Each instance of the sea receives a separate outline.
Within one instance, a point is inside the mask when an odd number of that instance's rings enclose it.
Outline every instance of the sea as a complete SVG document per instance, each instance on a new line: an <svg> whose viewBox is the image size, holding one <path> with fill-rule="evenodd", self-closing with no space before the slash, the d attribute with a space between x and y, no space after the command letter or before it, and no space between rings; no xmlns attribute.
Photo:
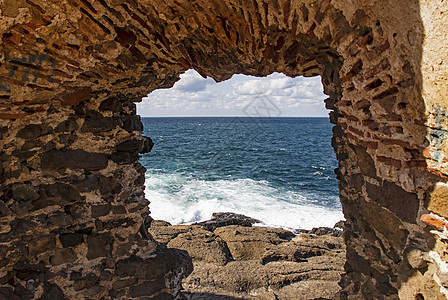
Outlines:
<svg viewBox="0 0 448 300"><path fill-rule="evenodd" d="M155 145L150 153L142 155L140 162L147 168L145 194L150 203L151 218L164 220L174 224L188 224L210 219L213 212L232 212L246 215L260 220L267 226L277 226L293 229L309 229L322 226L331 227L343 218L336 177L334 170L338 164L331 146L332 126L327 118L305 118L207 117L188 117L176 118L142 118L144 129L144 135L151 137Z"/></svg>

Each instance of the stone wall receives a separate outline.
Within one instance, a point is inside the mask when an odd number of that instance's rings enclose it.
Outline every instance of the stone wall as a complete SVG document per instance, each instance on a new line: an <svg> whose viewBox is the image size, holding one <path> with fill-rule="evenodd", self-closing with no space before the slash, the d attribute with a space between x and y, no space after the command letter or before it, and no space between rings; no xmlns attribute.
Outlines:
<svg viewBox="0 0 448 300"><path fill-rule="evenodd" d="M0 5L0 162L0 295L10 298L93 298L148 297L168 299L179 297L180 279L191 271L191 262L184 252L159 246L146 231L150 213L143 193L144 169L138 162L138 153L150 151L153 142L141 135L142 126L133 104L155 89L171 87L182 72L192 68L219 81L227 79L237 73L259 76L281 71L289 76L322 76L331 121L335 124L333 142L339 165L337 171L341 200L348 225L344 234L347 247L346 273L341 282L341 299L443 299L445 238L419 219L429 213L443 222L448 213L446 207L447 145L447 100L446 31L448 4L442 0L359 1L301 0L248 1L62 0L1 0Z"/></svg>

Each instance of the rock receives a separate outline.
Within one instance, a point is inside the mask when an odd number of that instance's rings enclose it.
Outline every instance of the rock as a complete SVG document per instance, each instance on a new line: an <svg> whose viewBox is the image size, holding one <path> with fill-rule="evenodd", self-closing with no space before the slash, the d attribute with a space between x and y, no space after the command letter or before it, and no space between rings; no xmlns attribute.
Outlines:
<svg viewBox="0 0 448 300"><path fill-rule="evenodd" d="M61 168L78 169L84 169L89 171L100 170L106 168L108 160L107 155L100 153L93 153L87 152L83 150L53 150L43 154L41 160L41 167L44 169L57 169Z"/></svg>
<svg viewBox="0 0 448 300"><path fill-rule="evenodd" d="M149 232L157 242L165 244L179 235L179 234L188 232L192 230L197 228L197 229L201 228L200 226L192 225L186 225L164 226L152 226L152 222L150 229L149 227Z"/></svg>
<svg viewBox="0 0 448 300"><path fill-rule="evenodd" d="M123 115L124 122L123 129L127 130L128 132L137 131L143 131L143 125L141 122L140 116L132 115L125 115L124 117Z"/></svg>
<svg viewBox="0 0 448 300"><path fill-rule="evenodd" d="M185 233L181 233L167 243L167 247L186 250L190 256L195 261L200 261L212 263L219 265L224 265L232 259L226 244L221 238L206 230L198 228L195 228Z"/></svg>
<svg viewBox="0 0 448 300"><path fill-rule="evenodd" d="M138 159L138 154L136 153L123 152L117 151L119 152L112 153L111 156L112 161L113 161L118 164L131 164L137 161Z"/></svg>
<svg viewBox="0 0 448 300"><path fill-rule="evenodd" d="M163 278L159 278L161 279L153 281L148 281L136 286L131 287L129 291L131 297L135 298L140 297L146 296L150 296L161 290L165 288L165 282Z"/></svg>
<svg viewBox="0 0 448 300"><path fill-rule="evenodd" d="M343 231L342 230L338 228L322 227L316 227L318 228L314 228L308 233L313 234L320 236L323 235L330 235L338 237L341 236Z"/></svg>
<svg viewBox="0 0 448 300"><path fill-rule="evenodd" d="M71 247L75 246L84 242L84 239L82 234L76 233L64 233L66 234L61 234L60 233L59 238L64 248Z"/></svg>
<svg viewBox="0 0 448 300"><path fill-rule="evenodd" d="M55 131L57 133L68 132L72 132L77 129L78 129L78 125L75 118L70 118L60 123L56 126Z"/></svg>
<svg viewBox="0 0 448 300"><path fill-rule="evenodd" d="M83 125L80 131L84 133L88 132L93 133L98 133L112 130L113 129L118 125L118 121L113 118L107 118L109 117L105 118L86 118Z"/></svg>
<svg viewBox="0 0 448 300"><path fill-rule="evenodd" d="M154 143L150 137L142 136L143 140L143 144L140 150L139 149L139 153L143 154L151 152L152 149L154 145Z"/></svg>
<svg viewBox="0 0 448 300"><path fill-rule="evenodd" d="M274 246L288 241L295 236L292 232L279 228L248 227L244 227L235 225L224 227L222 227L215 230L214 233L225 241L232 255L235 260L260 260L266 250Z"/></svg>
<svg viewBox="0 0 448 300"><path fill-rule="evenodd" d="M155 280L162 277L169 272L177 273L183 277L189 276L193 269L193 265L191 260L186 251L168 248L169 249L160 248L153 254L157 254L147 259L143 259L135 255L132 255L128 258L117 261L116 266L116 275L122 277L131 277L136 279L149 280Z"/></svg>
<svg viewBox="0 0 448 300"><path fill-rule="evenodd" d="M51 127L43 125L37 124L31 124L26 126L17 132L17 137L25 139L32 140L44 135L51 133L52 129Z"/></svg>
<svg viewBox="0 0 448 300"><path fill-rule="evenodd" d="M36 210L44 208L55 205L62 206L82 200L82 198L78 191L72 186L67 184L59 183L55 183L53 184L45 185L41 185L39 189L39 196L36 200L32 201L33 206L33 210Z"/></svg>
<svg viewBox="0 0 448 300"><path fill-rule="evenodd" d="M91 260L100 257L108 257L111 255L112 247L112 243L113 239L110 235L105 233L106 234L102 234L88 235L87 238L87 247L88 245L87 259Z"/></svg>
<svg viewBox="0 0 448 300"><path fill-rule="evenodd" d="M198 225L203 226L205 230L213 231L217 228L225 226L233 225L237 225L249 227L256 223L263 223L256 219L251 218L244 215L227 212L218 213L212 213L212 219L206 221L194 223L194 225Z"/></svg>
<svg viewBox="0 0 448 300"><path fill-rule="evenodd" d="M166 221L162 220L152 220L151 225L150 223L151 228L153 226L172 226L172 224Z"/></svg>
<svg viewBox="0 0 448 300"><path fill-rule="evenodd" d="M63 264L72 262L76 261L77 257L76 253L70 248L65 248L63 249L56 249L55 252L54 256L50 257L50 262L55 265Z"/></svg>
<svg viewBox="0 0 448 300"><path fill-rule="evenodd" d="M319 237L307 236L298 236L289 242L281 244L275 247L272 247L265 252L261 258L261 263L264 264L275 261L281 261L304 262L308 261L308 258L313 257L326 255L329 256L338 256L344 261L345 250L344 252L345 246L341 238L339 238L332 236L324 235Z"/></svg>

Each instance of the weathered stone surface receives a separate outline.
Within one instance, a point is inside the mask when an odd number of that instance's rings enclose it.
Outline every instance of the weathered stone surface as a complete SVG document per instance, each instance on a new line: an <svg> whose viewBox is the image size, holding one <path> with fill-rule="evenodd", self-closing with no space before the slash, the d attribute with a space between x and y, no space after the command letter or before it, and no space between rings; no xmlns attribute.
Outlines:
<svg viewBox="0 0 448 300"><path fill-rule="evenodd" d="M32 140L37 138L43 135L49 134L52 130L52 128L48 126L37 124L31 124L26 126L19 131L17 133L17 137L24 139Z"/></svg>
<svg viewBox="0 0 448 300"><path fill-rule="evenodd" d="M69 248L65 249L66 248L62 249L56 249L55 252L54 256L50 257L50 262L55 265L57 265L69 263L76 261L77 257L76 253L73 250Z"/></svg>
<svg viewBox="0 0 448 300"><path fill-rule="evenodd" d="M168 247L181 249L187 251L191 258L196 261L200 261L212 263L219 265L224 265L232 259L228 248L221 238L206 230L194 228L185 233L181 233L172 239L167 244Z"/></svg>
<svg viewBox="0 0 448 300"><path fill-rule="evenodd" d="M225 226L234 225L238 225L243 226L250 227L254 224L258 223L262 223L261 221L239 214L231 213L222 213L212 213L212 219L205 221L192 224L195 225L200 225L205 229L213 232L216 228Z"/></svg>
<svg viewBox="0 0 448 300"><path fill-rule="evenodd" d="M194 260L194 272L184 280L184 286L188 292L184 295L189 299L228 299L271 299L313 299L321 297L332 299L339 291L338 281L342 272L345 259L345 254L343 242L341 238L329 236L313 237L309 235L300 235L290 241L284 240L278 245L270 244L261 258L256 255L252 257L247 256L240 260L232 261L224 265L217 263L208 263L199 258ZM195 238L203 242L209 238L197 234ZM256 232L260 228L244 228ZM306 290L311 286L316 286L315 290ZM197 240L191 244L199 244ZM218 297L214 294L224 295ZM234 228L239 226L228 226ZM217 230L226 229L224 227ZM245 242L250 244L250 240ZM174 239L178 239L180 235Z"/></svg>
<svg viewBox="0 0 448 300"><path fill-rule="evenodd" d="M375 202L383 207L388 209L397 216L404 221L415 224L419 207L419 202L418 198L416 194L409 193L403 190L403 189L392 183L385 181L381 186L377 186L367 183L366 187L368 196Z"/></svg>
<svg viewBox="0 0 448 300"><path fill-rule="evenodd" d="M429 210L438 214L444 217L448 218L448 185L444 183L438 183L433 187L432 191L429 192L426 197L427 206L428 210Z"/></svg>
<svg viewBox="0 0 448 300"><path fill-rule="evenodd" d="M111 118L106 118L96 119L87 118L82 126L81 131L81 132L85 132L98 133L112 130L113 129L117 126L117 122L115 119Z"/></svg>
<svg viewBox="0 0 448 300"><path fill-rule="evenodd" d="M117 292L102 284L96 284L81 292L73 291L73 281L63 275L81 267L70 263L51 265L52 251L41 245L42 253L30 255L27 251L32 235L36 237L54 235L59 248L58 234L75 231L92 237L108 230L112 239L120 244L132 245L143 258L154 254L155 248L145 230L148 213L144 199L144 177L137 162L138 154L115 150L115 145L127 140L142 140L142 125L133 104L155 89L171 87L182 72L192 68L220 82L239 72L260 77L279 71L291 77L321 75L325 93L329 95L330 121L336 124L332 141L339 163L337 171L343 208L347 221L344 237L350 254L347 271L342 280L342 298L403 299L436 299L442 296L433 275L439 264L429 260L427 269L413 270L404 256L412 248L427 253L431 248L445 260L446 245L418 220L419 213L434 212L446 216L442 192L431 198L432 186L445 182L448 175L447 67L444 58L448 48L445 26L448 22L446 1L385 0L375 4L359 0L325 1L264 1L246 2L201 0L197 2L169 1L162 5L153 1L20 1L6 0L1 5L0 33L2 37L0 56L0 157L1 241L9 249L3 256L1 292L9 298L39 298L42 290L66 297L129 298L129 287ZM18 273L10 272L19 261L40 261L50 265L50 275L42 268L32 271L44 277L28 289ZM180 275L171 271L159 276L168 278L166 290L156 297L178 298ZM108 214L93 221L91 206L108 204L114 207L123 207L127 214ZM117 177L116 193L108 192L95 184L98 176ZM99 257L82 266L83 276L105 267L102 263L106 258ZM70 189L55 188L55 194L40 187L55 184L67 185L81 193L80 197ZM39 198L29 190L16 190L14 199L11 188L17 184L36 187ZM130 241L130 236L138 233L147 238L145 246L140 246L143 239ZM87 250L87 240L73 247ZM110 253L119 260L118 247ZM115 266L106 265L114 275ZM151 147L147 140L143 151Z"/></svg>
<svg viewBox="0 0 448 300"><path fill-rule="evenodd" d="M41 167L44 169L57 169L61 168L80 169L84 169L90 171L98 170L103 169L107 166L108 159L106 155L101 153L90 153L83 150L68 150L64 151L58 150L52 150L52 151L44 153L41 160Z"/></svg>
<svg viewBox="0 0 448 300"><path fill-rule="evenodd" d="M84 238L82 234L76 233L68 233L64 234L61 234L60 233L59 238L64 248L68 247L72 247L82 243L84 242Z"/></svg>
<svg viewBox="0 0 448 300"><path fill-rule="evenodd" d="M74 118L70 118L60 123L56 126L55 131L56 133L67 132L72 132L77 129L78 129L78 124L77 124L75 119Z"/></svg>
<svg viewBox="0 0 448 300"><path fill-rule="evenodd" d="M98 234L96 235L91 235L87 236L87 244L88 250L86 258L90 260L93 259L100 257L108 257L111 255L112 251L112 246L113 240L111 236L107 234Z"/></svg>
<svg viewBox="0 0 448 300"><path fill-rule="evenodd" d="M230 226L218 228L213 232L225 241L229 249L232 256L235 260L260 259L266 250L270 248L271 246L280 244L291 239L295 235L289 231L278 228L266 228L258 227L252 228L233 225Z"/></svg>

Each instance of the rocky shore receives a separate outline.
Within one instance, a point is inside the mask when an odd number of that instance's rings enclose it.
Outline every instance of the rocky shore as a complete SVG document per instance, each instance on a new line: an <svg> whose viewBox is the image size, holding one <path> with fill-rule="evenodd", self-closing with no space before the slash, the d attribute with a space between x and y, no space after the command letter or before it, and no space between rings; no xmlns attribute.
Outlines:
<svg viewBox="0 0 448 300"><path fill-rule="evenodd" d="M153 221L149 230L154 239L170 247L186 250L193 260L194 270L183 282L184 294L187 299L296 299L334 299L339 290L338 285L345 261L345 248L339 228L316 228L310 231L304 230L291 231L280 228L254 227L252 225L261 222L249 217L228 213L214 214L211 220L191 225L172 225L164 221Z"/></svg>

